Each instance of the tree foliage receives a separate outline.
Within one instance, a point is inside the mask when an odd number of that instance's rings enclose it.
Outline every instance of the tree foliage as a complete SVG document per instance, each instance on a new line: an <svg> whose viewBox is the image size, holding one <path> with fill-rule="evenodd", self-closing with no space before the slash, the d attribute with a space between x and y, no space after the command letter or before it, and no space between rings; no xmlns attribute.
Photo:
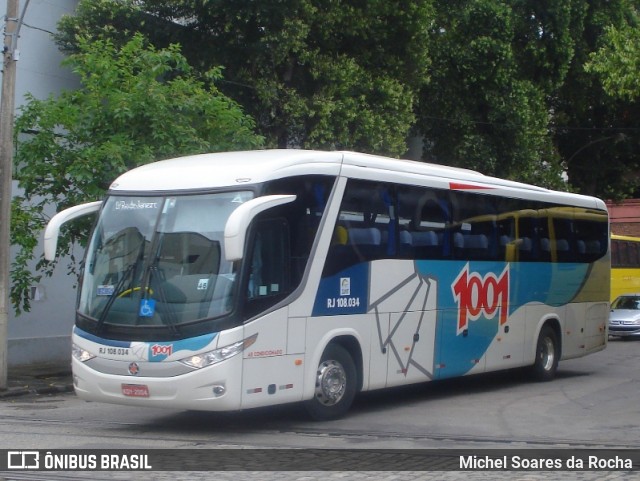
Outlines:
<svg viewBox="0 0 640 481"><path fill-rule="evenodd" d="M597 51L591 53L589 62L585 66L587 71L600 74L605 92L612 96L633 101L640 98L640 56L640 20L638 12L633 12L632 18L632 24L624 23L618 27L611 25L605 27L605 33L603 37L603 43Z"/></svg>
<svg viewBox="0 0 640 481"><path fill-rule="evenodd" d="M572 61L566 79L556 93L550 106L554 113L554 137L559 153L563 157L570 182L580 192L607 198L622 198L640 194L638 172L640 168L640 142L637 135L640 130L640 102L609 96L602 76L585 68L595 52L607 44L607 31L615 29L638 28L632 22L635 10L630 0L613 0L609 1L578 2L580 13L574 21L572 34L576 44Z"/></svg>
<svg viewBox="0 0 640 481"><path fill-rule="evenodd" d="M434 47L432 82L424 89L419 111L420 127L426 140L425 157L431 161L476 169L488 174L555 187L564 187L561 176L562 164L555 150L549 129L553 118L546 101L555 88L563 82L572 54L573 42L566 30L570 20L570 8L553 2L523 1L508 3L496 0L443 2L439 4L437 20L433 27Z"/></svg>
<svg viewBox="0 0 640 481"><path fill-rule="evenodd" d="M640 145L637 139L640 121L637 101L608 95L606 88L615 80L633 82L637 76L630 62L630 54L637 45L632 40L638 31L637 12L629 0L599 1L574 0L565 2L526 0L507 2L500 0L460 0L438 4L436 21L432 29L432 82L424 88L418 112L420 129L425 135L425 158L438 162L474 168L486 173L552 187L572 189L587 194L616 198L639 194L638 179ZM628 36L618 53L626 56L631 76L623 76L624 71L612 66L618 77L598 75L604 67L584 68L590 59L606 59L618 30ZM591 56L600 48L605 48L600 56Z"/></svg>
<svg viewBox="0 0 640 481"><path fill-rule="evenodd" d="M425 160L474 168L490 174L607 197L623 197L640 193L634 171L639 170L638 99L630 96L637 85L635 55L638 33L638 8L636 0L516 0L456 0L448 2L419 2L283 0L279 2L254 2L247 0L181 0L173 2L158 0L81 0L77 14L61 24L60 44L75 49L74 34L112 35L118 42L137 31L147 32L157 46L178 40L191 64L201 70L212 64L226 65L223 89L253 115L268 145L353 149L397 155L403 151L407 131L423 136Z"/></svg>
<svg viewBox="0 0 640 481"><path fill-rule="evenodd" d="M138 165L165 158L204 152L255 148L261 145L263 139L254 133L254 123L238 106L215 87L215 83L222 76L219 68L210 69L199 79L175 45L160 50L148 45L142 35L136 35L119 48L109 40L78 39L78 53L72 55L65 61L81 79L81 88L42 101L29 96L17 119L16 132L28 133L18 138L16 159L17 171L16 176L24 193L14 199L12 241L21 247L13 265L13 283L11 296L15 309L29 309L27 289L36 280L28 273L28 264L34 257L35 240L46 222L45 206L52 203L60 210L69 206L101 198L112 181L120 174ZM60 246L61 252L70 252L69 238L78 238L76 229Z"/></svg>
<svg viewBox="0 0 640 481"><path fill-rule="evenodd" d="M41 132L19 154L25 162L29 158L48 159L22 179L28 196L44 194L62 206L97 195L116 174L138 163L184 151L213 150L259 142L250 134L253 125L229 98L253 118L266 146L347 149L398 156L405 152L407 135L422 136L425 160L471 168L502 177L609 198L639 195L640 149L640 103L637 71L640 31L637 0L453 0L448 2L367 0L280 0L274 3L239 0L80 0L76 14L60 21L57 41L65 51L84 56L90 42L112 51L124 50L137 33L145 35L156 49L130 59L133 64L155 54L167 60L160 68L139 62L137 68L151 72L142 83L162 79L159 85L176 87L199 72L209 79L193 92L184 89L178 96L118 78L127 62L93 60L78 72L91 82L103 76L107 91L119 92L117 84L136 99L132 102L123 94L90 97L90 87L85 87L86 108L68 93L69 110L38 112L36 106L24 112L23 127ZM229 108L219 117L236 119L205 126L194 112L210 95ZM32 215L18 215L16 225L22 223L27 233ZM89 125L84 137L70 126ZM207 138L209 134L229 139L230 144ZM187 116L188 121L170 118L169 112ZM92 186L90 178L104 179L102 186ZM30 125L29 115L42 123ZM184 57L177 58L177 42ZM105 101L106 111L95 110Z"/></svg>
<svg viewBox="0 0 640 481"><path fill-rule="evenodd" d="M602 150L602 169L603 177L599 177L597 172L590 171L594 190L604 191L605 195L615 198L621 198L640 195L640 141L637 134L640 130L640 78L638 74L640 70L640 15L638 4L632 9L623 2L625 15L618 17L617 21L604 25L604 33L597 44L597 50L591 52L585 65L586 72L594 74L604 93L601 100L611 114L603 118L602 127L572 156L577 157L584 152L587 156L590 150L597 147Z"/></svg>
<svg viewBox="0 0 640 481"><path fill-rule="evenodd" d="M429 54L428 26L432 17L432 5L426 0L407 1L397 4L383 0L361 2L294 0L274 2L257 2L245 0L180 1L170 2L155 0L126 1L104 0L96 3L85 0L80 2L78 15L66 19L61 25L60 44L72 50L77 32L97 36L131 36L136 24L162 45L168 41L180 41L191 64L200 68L216 65L225 65L223 88L255 118L259 131L266 137L268 146L360 150L397 156L406 151L406 140L413 122L418 89L428 80Z"/></svg>

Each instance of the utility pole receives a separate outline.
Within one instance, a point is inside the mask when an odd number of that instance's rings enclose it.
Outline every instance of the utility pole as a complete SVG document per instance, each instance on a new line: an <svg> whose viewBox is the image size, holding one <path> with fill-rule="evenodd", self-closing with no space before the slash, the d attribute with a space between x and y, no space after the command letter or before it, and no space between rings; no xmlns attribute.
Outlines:
<svg viewBox="0 0 640 481"><path fill-rule="evenodd" d="M0 110L0 390L6 390L8 386L8 323L10 280L10 221L12 194L13 148L15 97L16 64L18 57L18 51L16 50L19 25L18 13L19 9L19 0L7 0L7 10L5 22L3 57L3 68Z"/></svg>

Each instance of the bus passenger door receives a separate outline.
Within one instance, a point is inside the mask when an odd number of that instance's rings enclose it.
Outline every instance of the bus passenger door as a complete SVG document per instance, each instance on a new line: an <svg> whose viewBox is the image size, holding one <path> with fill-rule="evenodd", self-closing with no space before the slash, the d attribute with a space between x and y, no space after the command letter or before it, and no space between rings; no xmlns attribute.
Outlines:
<svg viewBox="0 0 640 481"><path fill-rule="evenodd" d="M256 335L254 343L243 351L242 408L246 408L301 400L303 391L303 366L304 343L299 340L304 339L306 319L290 318L288 306L277 308L295 287L293 268L292 243L291 224L286 217L266 217L255 220L249 235L249 244L245 261L241 293L242 315L250 321L245 323L245 339Z"/></svg>

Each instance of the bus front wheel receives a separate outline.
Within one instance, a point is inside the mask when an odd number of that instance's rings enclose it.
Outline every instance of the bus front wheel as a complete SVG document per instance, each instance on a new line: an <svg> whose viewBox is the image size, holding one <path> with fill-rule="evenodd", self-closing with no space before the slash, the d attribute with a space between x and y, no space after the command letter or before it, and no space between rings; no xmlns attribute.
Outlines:
<svg viewBox="0 0 640 481"><path fill-rule="evenodd" d="M551 381L555 376L558 365L560 352L556 332L549 326L544 326L541 330L538 338L536 350L536 356L535 361L532 367L532 373L535 379L539 381Z"/></svg>
<svg viewBox="0 0 640 481"><path fill-rule="evenodd" d="M356 393L356 369L351 355L341 346L337 344L329 344L325 350L322 356L316 372L314 397L306 402L305 406L308 413L313 420L322 421L336 419L345 415L351 406Z"/></svg>

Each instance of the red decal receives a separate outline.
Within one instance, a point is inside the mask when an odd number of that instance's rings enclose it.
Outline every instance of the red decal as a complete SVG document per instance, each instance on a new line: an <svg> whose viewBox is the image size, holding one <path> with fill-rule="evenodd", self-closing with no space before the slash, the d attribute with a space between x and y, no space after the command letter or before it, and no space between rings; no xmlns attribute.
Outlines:
<svg viewBox="0 0 640 481"><path fill-rule="evenodd" d="M454 297L458 305L458 317L457 334L459 335L468 328L468 322L476 320L482 315L488 319L492 319L499 310L499 325L506 323L508 315L509 283L509 264L498 277L493 273L487 273L483 278L476 272L469 274L469 264L467 263L451 286Z"/></svg>
<svg viewBox="0 0 640 481"><path fill-rule="evenodd" d="M172 353L173 344L165 345L156 344L152 346L151 347L151 352L152 356L156 356L161 355L170 356Z"/></svg>
<svg viewBox="0 0 640 481"><path fill-rule="evenodd" d="M454 182L450 182L450 189L453 190L479 190L494 189L491 187L472 184L460 183Z"/></svg>

